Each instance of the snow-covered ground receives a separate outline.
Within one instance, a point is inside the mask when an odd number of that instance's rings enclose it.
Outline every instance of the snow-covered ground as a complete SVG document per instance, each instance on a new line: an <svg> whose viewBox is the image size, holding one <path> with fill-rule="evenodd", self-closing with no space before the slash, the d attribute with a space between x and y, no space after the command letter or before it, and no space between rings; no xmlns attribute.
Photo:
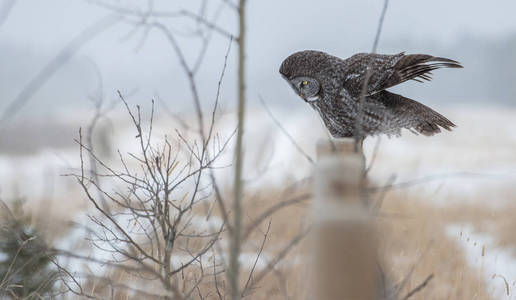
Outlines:
<svg viewBox="0 0 516 300"><path fill-rule="evenodd" d="M447 233L452 240L456 240L464 251L468 264L479 270L483 276L488 288L488 292L496 299L516 299L516 259L513 255L515 249L508 249L499 247L496 240L492 237L486 234L480 233L475 231L473 226L469 224L463 225L450 225L447 229Z"/></svg>
<svg viewBox="0 0 516 300"><path fill-rule="evenodd" d="M458 125L452 132L444 132L432 137L416 136L406 131L401 138L381 138L378 154L370 175L378 184L382 184L392 175L396 176L396 182L404 182L416 179L431 179L426 184L414 186L436 194L435 200L449 196L460 196L463 200L486 193L492 196L516 181L516 134L511 125L516 117L516 109L476 107L477 108L439 110ZM296 148L286 136L274 123L264 110L248 111L245 140L246 174L250 187L284 184L285 180L297 180L310 176L313 166ZM63 188L61 175L68 173L79 166L78 148L71 143L72 147L63 149L44 149L29 156L8 156L0 154L0 188L5 194L17 185L21 194L28 197L40 195L47 189L51 177L56 190ZM306 154L315 159L315 145L317 140L327 136L321 122L313 112L303 110L288 112L272 110L273 114ZM120 149L122 153L130 152L137 153L138 147L134 130L127 122L126 115L113 120L115 127L112 139L113 149ZM168 118L159 118L154 125L154 143L158 145L166 134L170 139L176 136L174 131L178 126ZM235 128L234 115L225 114L218 121L217 132L223 137L229 137ZM368 138L365 143L366 156L370 161L377 138ZM223 166L231 165L233 149L229 148L217 164ZM231 167L219 171L220 180L230 182ZM508 199L492 197L491 205Z"/></svg>
<svg viewBox="0 0 516 300"><path fill-rule="evenodd" d="M395 183L412 182L409 192L430 194L436 205L469 204L503 206L516 198L510 191L515 189L516 177L516 132L512 126L516 117L516 109L479 107L465 108L451 108L438 110L459 126L451 132L445 132L432 137L416 136L406 131L401 138L381 138L379 150L369 177L378 185L384 185L392 175L396 176ZM62 174L70 173L79 166L78 146L56 149L44 149L31 155L8 156L0 153L0 187L2 198L7 198L13 194L21 195L32 201L37 201L43 196L53 195L58 207L65 207L72 214L74 207L84 208L85 202L76 183L70 178L62 178ZM245 142L245 172L247 187L253 189L280 185L310 176L314 167L296 148L289 139L275 124L264 110L250 110L247 115ZM472 231L472 226L456 226L448 227L448 234L462 245L469 262L481 269L492 293L509 290L509 295L501 293L498 299L516 299L516 261L509 251L497 248L494 237ZM273 114L305 153L315 160L315 145L318 139L327 137L321 122L313 112L305 110L286 112L272 110ZM122 153L139 152L134 130L127 124L127 116L113 118L115 127L111 141L114 149L120 149ZM174 139L176 124L165 117L159 117L154 125L155 144L159 144L164 135ZM226 114L218 118L216 130L222 138L230 136L235 127L234 115ZM216 171L221 187L230 186L232 169L228 167ZM364 150L369 164L373 155L377 138L366 139ZM218 166L231 166L233 152L231 146L218 162ZM74 231L61 246L69 245L84 235ZM254 253L245 253L242 261L253 261ZM260 260L258 266L264 265L265 261Z"/></svg>

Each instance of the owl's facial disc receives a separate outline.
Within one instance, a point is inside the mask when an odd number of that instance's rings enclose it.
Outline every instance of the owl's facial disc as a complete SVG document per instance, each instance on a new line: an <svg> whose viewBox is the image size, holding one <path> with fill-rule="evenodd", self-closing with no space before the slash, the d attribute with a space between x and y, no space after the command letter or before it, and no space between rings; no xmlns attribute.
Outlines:
<svg viewBox="0 0 516 300"><path fill-rule="evenodd" d="M290 84L299 96L307 102L312 102L320 100L319 90L320 92L320 86L319 82L315 79L310 77L300 76L301 77L296 77L290 80Z"/></svg>

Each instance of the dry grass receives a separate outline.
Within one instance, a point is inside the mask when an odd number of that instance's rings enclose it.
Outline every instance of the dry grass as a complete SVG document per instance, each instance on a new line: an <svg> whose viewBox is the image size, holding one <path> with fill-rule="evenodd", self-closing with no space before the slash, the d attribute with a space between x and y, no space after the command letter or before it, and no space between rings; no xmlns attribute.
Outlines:
<svg viewBox="0 0 516 300"><path fill-rule="evenodd" d="M463 251L456 242L446 234L446 226L457 222L455 210L450 211L446 208L433 206L414 197L406 194L392 194L385 202L382 211L382 216L379 220L379 227L382 233L382 248L387 266L386 270L398 283L408 276L408 280L404 290L404 294L416 287L430 274L434 274L434 277L428 286L419 293L414 299L490 299L486 293L486 289L482 276L479 271L471 268L466 262Z"/></svg>
<svg viewBox="0 0 516 300"><path fill-rule="evenodd" d="M398 283L409 277L401 295L405 295L431 274L435 275L427 287L410 299L493 299L487 292L483 275L480 271L468 265L457 239L446 234L446 227L451 224L472 224L478 231L487 233L496 238L499 246L516 247L516 236L514 235L516 206L510 204L503 207L491 207L484 205L483 201L467 202L472 204L466 204L458 199L453 199L453 206L434 205L431 197L403 191L389 193L384 201L378 220L378 227L381 232L381 253L383 253L383 270L388 276L392 285ZM290 252L286 262L279 265L255 286L248 299L304 299L309 279L306 248L303 244ZM263 259L271 258L276 254L309 222L310 199L284 208L262 222L258 229L251 234L250 241L243 249L244 253L256 253L260 247L269 221L271 221L270 231L264 249ZM251 224L267 209L285 199L290 199L303 194L310 190L309 183L289 194L279 190L248 191L245 204L246 223ZM44 214L53 216L52 220L70 218L68 205L51 205L52 211L46 210ZM114 293L114 299L138 299L137 295L119 291ZM116 272L112 276L127 278L126 283L131 284L130 275ZM243 269L242 282L246 281L251 269ZM92 282L91 288L101 288L102 284ZM250 261L245 265L252 265L255 257L251 254ZM209 281L202 288L211 289ZM262 270L257 268L255 275ZM56 233L61 231L54 228ZM216 295L212 294L214 300Z"/></svg>
<svg viewBox="0 0 516 300"><path fill-rule="evenodd" d="M487 292L483 276L480 271L468 265L464 253L457 240L446 233L446 227L453 224L470 223L481 229L486 227L484 222L489 221L496 225L488 226L494 236L504 241L502 245L513 245L516 241L511 230L516 225L514 219L505 217L515 211L499 208L488 209L480 202L476 205L455 205L447 208L432 204L432 199L403 192L389 194L384 201L378 222L381 239L381 252L383 256L383 270L389 278L391 284L397 284L408 278L401 294L403 296L423 282L430 274L434 275L428 286L410 299L493 299ZM289 263L283 264L265 278L249 299L302 299L307 287L307 273L305 246L299 246L288 256ZM309 216L310 200L304 203L286 208L273 217L270 233L265 249L270 254L274 254L298 232L301 224L306 223ZM281 200L276 196L280 191L265 191L248 198L246 209L250 221L267 207ZM257 249L263 237L258 231L252 238ZM262 230L267 226L265 221Z"/></svg>

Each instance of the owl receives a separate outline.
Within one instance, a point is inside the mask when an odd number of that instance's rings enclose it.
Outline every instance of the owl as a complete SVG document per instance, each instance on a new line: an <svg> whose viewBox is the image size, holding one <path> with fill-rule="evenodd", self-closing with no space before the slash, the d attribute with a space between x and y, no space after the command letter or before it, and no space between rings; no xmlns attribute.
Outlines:
<svg viewBox="0 0 516 300"><path fill-rule="evenodd" d="M384 134L391 136L399 136L404 128L414 133L429 136L441 132L441 128L450 131L455 125L445 117L423 104L386 90L389 88L409 80L422 82L431 80L432 71L441 68L463 68L458 62L450 59L421 54L408 54L402 53L391 55L360 53L344 60L320 51L307 50L292 54L282 62L279 72L301 98L318 112L328 130L333 137L364 137ZM364 87L367 75L370 79Z"/></svg>

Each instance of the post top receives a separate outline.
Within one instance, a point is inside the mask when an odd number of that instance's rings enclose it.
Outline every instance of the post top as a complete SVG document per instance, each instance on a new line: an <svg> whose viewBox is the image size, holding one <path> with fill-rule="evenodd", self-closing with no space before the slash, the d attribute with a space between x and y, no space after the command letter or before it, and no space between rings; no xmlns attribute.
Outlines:
<svg viewBox="0 0 516 300"><path fill-rule="evenodd" d="M362 155L362 142L359 142L358 147L358 151L355 151L355 139L351 138L336 138L334 139L319 139L317 142L317 158L319 159L324 156L336 155L349 154L357 154Z"/></svg>

